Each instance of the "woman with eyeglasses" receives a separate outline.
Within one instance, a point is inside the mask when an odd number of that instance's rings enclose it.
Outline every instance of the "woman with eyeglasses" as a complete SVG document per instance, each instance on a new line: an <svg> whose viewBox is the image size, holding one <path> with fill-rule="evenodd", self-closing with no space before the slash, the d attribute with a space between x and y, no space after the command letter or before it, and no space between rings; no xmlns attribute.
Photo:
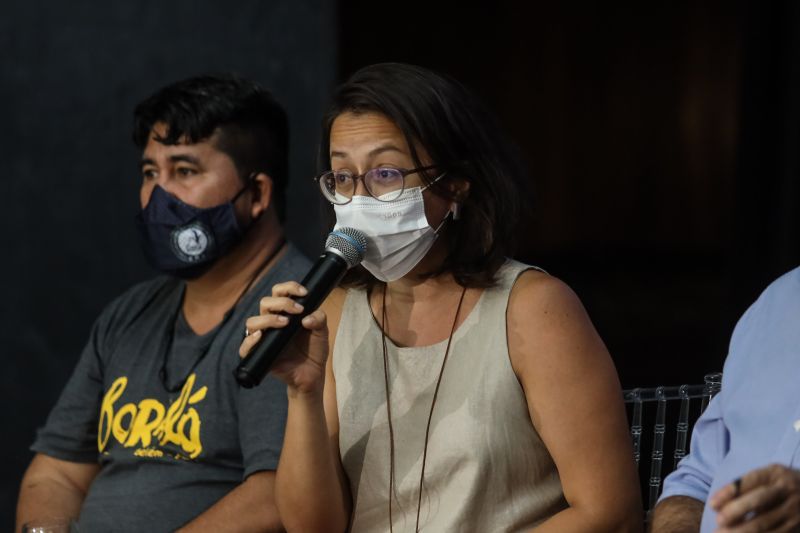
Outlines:
<svg viewBox="0 0 800 533"><path fill-rule="evenodd" d="M277 473L276 502L287 530L305 532L464 531L638 531L642 525L639 489L618 379L611 359L575 294L561 281L536 268L508 259L521 229L516 223L526 176L491 115L459 83L425 69L401 64L378 64L361 69L340 88L324 121L320 160L325 171L316 178L322 194L332 204L337 227L352 227L367 235L367 251L362 266L352 269L322 307L302 320L303 328L271 371L288 384L289 408L284 445ZM246 355L268 329L284 327L287 315L301 312L292 299L305 293L297 282L274 285L271 295L262 300L260 317L250 317L240 354Z"/></svg>

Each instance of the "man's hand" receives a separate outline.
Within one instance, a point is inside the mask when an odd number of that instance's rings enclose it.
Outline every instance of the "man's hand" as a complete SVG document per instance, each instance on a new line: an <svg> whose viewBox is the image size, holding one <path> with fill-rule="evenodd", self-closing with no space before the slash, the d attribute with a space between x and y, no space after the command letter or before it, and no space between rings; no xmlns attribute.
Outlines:
<svg viewBox="0 0 800 533"><path fill-rule="evenodd" d="M721 489L711 497L708 505L717 512L718 533L779 532L800 531L800 471L794 470L782 465L775 464L764 468L753 470Z"/></svg>

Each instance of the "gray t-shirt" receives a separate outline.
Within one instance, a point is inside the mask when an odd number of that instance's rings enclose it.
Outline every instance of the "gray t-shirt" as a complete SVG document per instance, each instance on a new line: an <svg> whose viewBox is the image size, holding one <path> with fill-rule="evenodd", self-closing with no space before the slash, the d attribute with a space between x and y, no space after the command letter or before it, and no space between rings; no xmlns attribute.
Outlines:
<svg viewBox="0 0 800 533"><path fill-rule="evenodd" d="M96 321L78 364L31 450L64 460L88 463L99 461L101 468L83 504L79 524L82 533L121 531L171 532L196 517L241 483L250 473L276 469L282 445L287 405L285 385L269 375L259 387L242 390L233 378L246 317L258 314L258 301L279 281L300 280L312 264L291 245L282 258L243 298L221 325L206 335L196 336L179 313L185 282L163 277L137 285L112 302Z"/></svg>

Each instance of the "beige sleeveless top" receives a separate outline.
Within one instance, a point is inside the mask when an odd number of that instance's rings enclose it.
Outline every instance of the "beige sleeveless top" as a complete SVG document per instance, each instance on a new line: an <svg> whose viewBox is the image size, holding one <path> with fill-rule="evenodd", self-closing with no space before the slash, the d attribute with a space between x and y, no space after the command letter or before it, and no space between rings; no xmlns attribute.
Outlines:
<svg viewBox="0 0 800 533"><path fill-rule="evenodd" d="M532 527L567 506L553 460L530 421L524 393L510 364L506 331L506 312L510 290L520 273L531 267L508 260L498 273L498 285L485 290L474 308L455 332L431 422L420 516L420 531L432 532L516 532ZM348 477L353 500L352 532L389 532L389 499L390 447L385 394L381 330L372 315L365 290L350 290L345 301L333 355L340 429L339 442L342 464ZM395 483L392 514L394 532L414 532L426 425L447 340L426 347L397 347L387 338L391 406L395 441ZM456 309L443 309L443 313L453 314Z"/></svg>

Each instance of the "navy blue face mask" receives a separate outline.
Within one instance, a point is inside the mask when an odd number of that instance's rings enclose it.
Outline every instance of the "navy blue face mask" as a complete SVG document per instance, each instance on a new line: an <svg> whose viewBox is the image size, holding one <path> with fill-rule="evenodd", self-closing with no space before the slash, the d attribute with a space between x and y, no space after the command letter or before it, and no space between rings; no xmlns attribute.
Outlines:
<svg viewBox="0 0 800 533"><path fill-rule="evenodd" d="M233 204L251 183L246 184L231 200L218 206L203 209L186 204L157 185L153 189L147 206L137 214L136 221L145 255L152 266L161 272L185 279L193 279L205 273L215 262L240 241L245 231L240 226L236 218Z"/></svg>

